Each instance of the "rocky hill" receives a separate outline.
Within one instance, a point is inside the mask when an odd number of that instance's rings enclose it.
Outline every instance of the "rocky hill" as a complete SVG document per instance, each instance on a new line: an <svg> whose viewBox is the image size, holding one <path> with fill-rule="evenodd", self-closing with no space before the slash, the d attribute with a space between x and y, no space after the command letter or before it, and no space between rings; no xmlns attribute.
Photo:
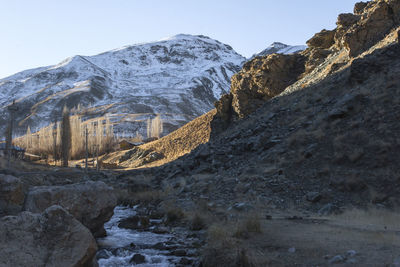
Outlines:
<svg viewBox="0 0 400 267"><path fill-rule="evenodd" d="M253 196L282 208L292 205L316 211L329 207L336 209L349 205L364 206L372 203L390 206L400 205L397 168L400 163L397 155L400 143L396 135L400 126L397 121L400 92L399 82L400 62L399 28L400 24L400 1L379 1L356 4L354 14L339 14L336 30L324 30L318 33L307 42L308 48L299 54L285 55L274 54L256 58L246 63L241 71L233 76L230 94L222 96L216 104L216 114L211 122L210 140L179 159L152 171L160 183L173 184L200 174L208 178L185 189L186 194L197 194L207 187L209 200L235 201L239 190L245 190L247 198ZM312 192L317 192L318 200L312 203L304 200Z"/></svg>
<svg viewBox="0 0 400 267"><path fill-rule="evenodd" d="M165 124L164 130L168 132L198 116L202 115L213 107L213 103L229 90L230 77L240 69L245 59L229 46L204 36L179 35L156 42L128 46L93 56L73 56L56 65L24 71L0 80L0 126L0 132L4 130L6 115L6 106L15 99L20 109L17 118L17 133L25 132L28 125L33 129L41 127L52 121L54 116L59 117L62 107L66 104L70 109L80 105L82 114L93 116L100 116L107 113L113 121L122 122L119 129L134 132L146 129L143 123L136 123L156 114L161 114Z"/></svg>

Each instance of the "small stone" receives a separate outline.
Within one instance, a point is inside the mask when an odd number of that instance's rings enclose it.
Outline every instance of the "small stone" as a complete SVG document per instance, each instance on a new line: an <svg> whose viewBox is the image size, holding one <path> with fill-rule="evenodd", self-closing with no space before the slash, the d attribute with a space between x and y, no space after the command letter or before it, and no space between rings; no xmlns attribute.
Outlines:
<svg viewBox="0 0 400 267"><path fill-rule="evenodd" d="M156 243L153 247L153 249L160 250L167 250L167 246L162 242L158 242L160 243Z"/></svg>
<svg viewBox="0 0 400 267"><path fill-rule="evenodd" d="M161 226L157 226L153 231L153 233L160 234L165 234L169 232L169 229L167 227Z"/></svg>
<svg viewBox="0 0 400 267"><path fill-rule="evenodd" d="M318 192L309 192L308 194L307 192L306 199L309 201L313 203L315 203L322 199L322 195Z"/></svg>
<svg viewBox="0 0 400 267"><path fill-rule="evenodd" d="M136 254L131 258L130 263L141 264L146 262L145 257L143 255L139 254Z"/></svg>
<svg viewBox="0 0 400 267"><path fill-rule="evenodd" d="M175 256L182 257L187 255L187 254L186 250L182 249L178 249L178 250L173 251L171 254Z"/></svg>
<svg viewBox="0 0 400 267"><path fill-rule="evenodd" d="M179 263L180 264L184 265L188 265L192 264L193 261L187 258L182 258Z"/></svg>
<svg viewBox="0 0 400 267"><path fill-rule="evenodd" d="M296 248L294 247L292 247L288 249L288 252L291 253L295 253L296 252Z"/></svg>
<svg viewBox="0 0 400 267"><path fill-rule="evenodd" d="M345 259L344 257L340 255L337 255L333 257L329 260L330 265L331 264L335 264L342 263L346 260Z"/></svg>
<svg viewBox="0 0 400 267"><path fill-rule="evenodd" d="M353 257L358 254L357 253L355 250L348 250L346 253L348 257Z"/></svg>

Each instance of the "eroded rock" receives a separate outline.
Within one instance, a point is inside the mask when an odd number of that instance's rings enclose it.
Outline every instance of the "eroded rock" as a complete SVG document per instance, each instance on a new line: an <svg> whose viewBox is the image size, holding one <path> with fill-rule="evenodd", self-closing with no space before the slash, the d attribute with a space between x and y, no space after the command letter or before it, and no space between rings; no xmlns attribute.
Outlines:
<svg viewBox="0 0 400 267"><path fill-rule="evenodd" d="M235 114L240 118L247 116L258 108L267 100L279 94L288 86L295 82L304 71L304 63L305 59L302 55L298 54L282 55L284 54L274 54L264 57L258 57L246 63L243 68L242 71L232 77L231 83L232 103L232 108Z"/></svg>
<svg viewBox="0 0 400 267"><path fill-rule="evenodd" d="M14 215L22 210L23 205L25 196L24 195L22 182L19 178L9 175L0 174L0 216L7 215Z"/></svg>
<svg viewBox="0 0 400 267"><path fill-rule="evenodd" d="M16 216L7 216L0 219L0 266L24 266L28 267L45 266L57 266L61 267L78 266L93 266L93 262L97 249L97 245L95 240L90 231L64 209L59 206L51 206L45 210L42 214L36 214L29 212L23 212Z"/></svg>
<svg viewBox="0 0 400 267"><path fill-rule="evenodd" d="M112 187L107 186L105 183L99 181L97 182L89 181L84 183L80 183L62 186L47 186L33 187L28 193L25 203L24 210L39 213L43 211L48 207L54 205L59 205L63 207L84 225L89 228L96 237L104 235L105 233L103 226L113 215L113 210L117 203L117 200Z"/></svg>

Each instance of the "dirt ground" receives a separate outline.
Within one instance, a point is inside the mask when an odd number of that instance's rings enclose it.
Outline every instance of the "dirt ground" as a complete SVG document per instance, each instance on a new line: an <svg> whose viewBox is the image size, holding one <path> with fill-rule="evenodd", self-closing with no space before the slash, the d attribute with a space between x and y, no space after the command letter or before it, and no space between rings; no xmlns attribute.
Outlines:
<svg viewBox="0 0 400 267"><path fill-rule="evenodd" d="M276 214L267 219L261 217L261 231L257 233L252 233L245 239L241 245L245 250L250 262L256 266L377 266L400 266L400 253L400 227L399 223L400 214L377 210L368 211L352 210L339 215L327 217L301 217L301 215L285 214Z"/></svg>

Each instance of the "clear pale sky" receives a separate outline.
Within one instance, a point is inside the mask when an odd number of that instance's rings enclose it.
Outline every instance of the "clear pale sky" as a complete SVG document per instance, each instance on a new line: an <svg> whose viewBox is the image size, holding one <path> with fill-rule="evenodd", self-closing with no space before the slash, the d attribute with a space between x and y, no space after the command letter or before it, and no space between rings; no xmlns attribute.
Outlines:
<svg viewBox="0 0 400 267"><path fill-rule="evenodd" d="M315 33L324 28L333 30L338 13L352 12L355 0L192 0L0 0L0 79L25 69L55 64L70 56L77 55L92 55L123 46L143 42L153 41L181 33L206 35L230 45L239 53L247 57L264 49L274 41L295 45L303 44Z"/></svg>

